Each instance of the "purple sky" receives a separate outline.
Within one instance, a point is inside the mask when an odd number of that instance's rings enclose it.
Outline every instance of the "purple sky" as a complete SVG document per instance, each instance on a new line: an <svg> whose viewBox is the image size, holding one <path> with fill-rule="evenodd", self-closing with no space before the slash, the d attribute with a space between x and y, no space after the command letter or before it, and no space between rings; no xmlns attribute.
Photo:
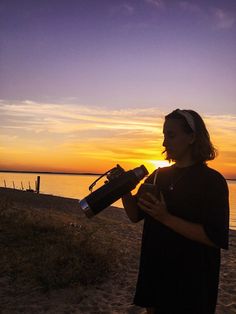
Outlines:
<svg viewBox="0 0 236 314"><path fill-rule="evenodd" d="M191 1L139 0L113 0L38 0L2 0L0 6L0 98L9 101L27 100L45 103L74 104L82 104L88 106L105 106L112 109L119 108L156 107L161 108L186 107L195 109L205 113L222 114L236 114L236 83L236 0Z"/></svg>
<svg viewBox="0 0 236 314"><path fill-rule="evenodd" d="M226 176L236 177L236 103L236 0L189 1L175 0L121 0L0 0L0 169L63 171L87 171L102 172L119 163L127 170L144 163L150 169L163 160L162 147L163 138L162 129L164 115L177 108L193 109L199 112L205 119L214 143L219 150L219 156L213 165Z"/></svg>

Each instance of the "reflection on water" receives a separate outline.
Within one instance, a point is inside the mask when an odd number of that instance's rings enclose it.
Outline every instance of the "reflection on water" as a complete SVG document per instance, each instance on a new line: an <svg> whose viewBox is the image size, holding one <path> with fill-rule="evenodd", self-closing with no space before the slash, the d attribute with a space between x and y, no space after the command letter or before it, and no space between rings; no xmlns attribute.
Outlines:
<svg viewBox="0 0 236 314"><path fill-rule="evenodd" d="M88 195L90 193L88 189L89 185L99 176L95 175L73 175L51 174L40 174L41 179L41 183L40 192L42 193L68 197L72 198L81 199ZM35 182L37 178L38 174L16 173L0 173L0 187L4 187L5 183L9 187L13 188L13 181L15 188L20 189L24 186L24 189L28 189L30 184L31 188L35 189ZM230 227L236 230L236 181L228 181L228 183L230 194ZM94 189L96 189L104 184L105 178L101 179ZM122 203L120 199L114 203L115 206L122 207Z"/></svg>
<svg viewBox="0 0 236 314"><path fill-rule="evenodd" d="M228 180L229 194L230 212L230 226L231 228L236 230L236 181L234 181L230 180L229 182Z"/></svg>
<svg viewBox="0 0 236 314"><path fill-rule="evenodd" d="M50 174L39 174L41 179L40 192L50 194L69 197L74 198L80 198L84 196L89 193L88 186L99 176L93 175L72 175ZM4 178L8 187L13 187L13 181L16 188L21 189L21 182L25 189L29 187L29 183L32 188L35 188L35 182L37 178L38 174L14 173L0 173L0 186L4 186Z"/></svg>
<svg viewBox="0 0 236 314"><path fill-rule="evenodd" d="M40 193L50 194L60 196L68 197L72 198L81 199L88 195L90 192L88 188L94 180L95 181L98 177L98 175L74 175L52 174L45 174L11 173L0 173L0 187L4 187L4 179L7 186L13 188L13 181L15 188L19 189L23 188L21 187L23 184L24 189L28 189L30 185L30 187L35 189L35 182L39 174L40 176ZM95 185L94 190L101 186L104 182L106 178L103 178ZM114 205L122 208L122 203L119 199Z"/></svg>

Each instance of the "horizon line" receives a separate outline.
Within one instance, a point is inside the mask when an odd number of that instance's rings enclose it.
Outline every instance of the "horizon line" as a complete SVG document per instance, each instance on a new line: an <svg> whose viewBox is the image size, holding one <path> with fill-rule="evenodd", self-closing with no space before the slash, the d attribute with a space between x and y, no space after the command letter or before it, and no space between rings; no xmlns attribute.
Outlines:
<svg viewBox="0 0 236 314"><path fill-rule="evenodd" d="M29 173L34 174L32 173L39 174L51 174L68 175L102 175L103 173L84 172L70 172L52 171L39 171L21 170L1 170L0 168L0 173ZM225 178L226 180L231 181L236 181L236 178Z"/></svg>
<svg viewBox="0 0 236 314"><path fill-rule="evenodd" d="M0 172L11 173L27 173L44 174L58 174L75 175L101 175L102 173L84 172L71 172L53 171L41 171L23 170L1 170L0 168Z"/></svg>

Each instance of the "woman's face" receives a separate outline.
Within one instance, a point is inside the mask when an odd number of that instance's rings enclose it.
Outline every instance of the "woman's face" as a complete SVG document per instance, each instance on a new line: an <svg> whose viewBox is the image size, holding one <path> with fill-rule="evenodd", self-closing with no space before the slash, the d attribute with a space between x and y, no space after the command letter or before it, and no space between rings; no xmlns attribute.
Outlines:
<svg viewBox="0 0 236 314"><path fill-rule="evenodd" d="M194 134L192 133L189 134L184 131L181 120L175 119L170 119L165 121L163 129L164 139L163 144L162 144L165 148L166 149L167 159L171 159L177 161L179 161L187 159L191 159L191 145L194 141Z"/></svg>

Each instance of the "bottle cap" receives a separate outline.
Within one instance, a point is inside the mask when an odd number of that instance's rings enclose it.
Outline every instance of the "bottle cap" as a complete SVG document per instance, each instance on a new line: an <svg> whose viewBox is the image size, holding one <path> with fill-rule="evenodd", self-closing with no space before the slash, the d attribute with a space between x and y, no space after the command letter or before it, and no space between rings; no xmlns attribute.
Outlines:
<svg viewBox="0 0 236 314"><path fill-rule="evenodd" d="M85 198L81 200L80 199L79 204L80 208L85 214L88 218L92 218L90 217L94 216L94 214L90 207Z"/></svg>
<svg viewBox="0 0 236 314"><path fill-rule="evenodd" d="M133 170L135 175L139 180L143 179L147 174L148 176L148 171L144 165L141 165L141 166L134 169Z"/></svg>

